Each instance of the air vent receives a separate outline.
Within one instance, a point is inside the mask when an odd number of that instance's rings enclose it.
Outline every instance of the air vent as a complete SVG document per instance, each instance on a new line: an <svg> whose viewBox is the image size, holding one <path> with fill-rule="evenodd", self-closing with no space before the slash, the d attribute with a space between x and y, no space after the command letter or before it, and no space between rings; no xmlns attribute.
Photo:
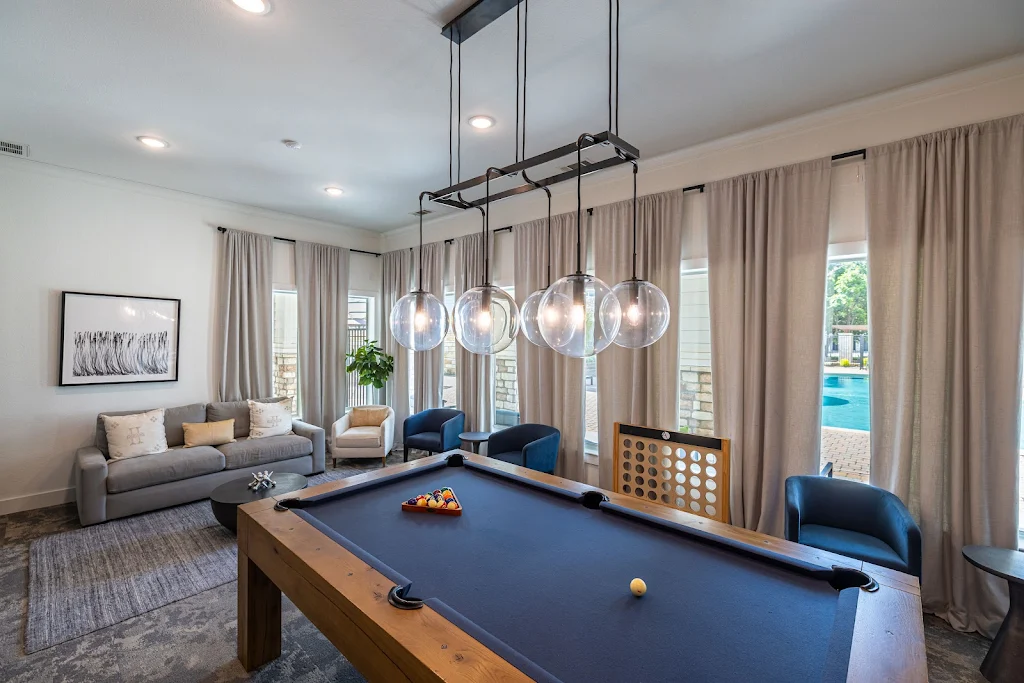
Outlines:
<svg viewBox="0 0 1024 683"><path fill-rule="evenodd" d="M8 141L0 140L0 153L22 157L28 157L30 154L30 149L28 145Z"/></svg>
<svg viewBox="0 0 1024 683"><path fill-rule="evenodd" d="M418 217L421 216L427 215L432 213L432 211L428 209L424 209L417 211L413 212L412 211L410 215Z"/></svg>

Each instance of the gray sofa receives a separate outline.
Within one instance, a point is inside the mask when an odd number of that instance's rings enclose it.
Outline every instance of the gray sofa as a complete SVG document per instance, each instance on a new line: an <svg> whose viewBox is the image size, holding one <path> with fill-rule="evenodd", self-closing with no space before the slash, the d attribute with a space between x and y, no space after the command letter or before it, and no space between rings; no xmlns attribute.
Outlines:
<svg viewBox="0 0 1024 683"><path fill-rule="evenodd" d="M102 418L98 416L94 445L79 449L76 454L75 473L78 513L83 526L206 498L220 484L264 469L308 475L325 471L325 433L323 429L293 419L293 434L249 440L249 410L246 401L233 402L199 403L166 409L165 428L169 452L114 460L108 458L106 435ZM182 448L184 441L183 423L226 420L235 419L234 430L235 442L215 447L205 446ZM106 415L127 415L146 411L134 410L102 413Z"/></svg>

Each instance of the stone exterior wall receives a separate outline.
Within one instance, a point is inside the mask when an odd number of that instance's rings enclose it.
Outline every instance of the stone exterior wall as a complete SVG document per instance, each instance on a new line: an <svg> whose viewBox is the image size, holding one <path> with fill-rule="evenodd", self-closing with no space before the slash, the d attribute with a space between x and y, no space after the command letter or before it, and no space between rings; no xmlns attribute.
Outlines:
<svg viewBox="0 0 1024 683"><path fill-rule="evenodd" d="M681 430L703 436L714 436L714 423L711 375L711 367L683 365L681 369L680 378L680 409L679 413Z"/></svg>
<svg viewBox="0 0 1024 683"><path fill-rule="evenodd" d="M296 397L297 393L297 356L295 352L290 352L275 351L273 358L273 376L274 396L287 396L292 397L292 412L294 415L297 411Z"/></svg>
<svg viewBox="0 0 1024 683"><path fill-rule="evenodd" d="M495 356L495 409L519 412L518 397L517 370L517 361L515 344Z"/></svg>

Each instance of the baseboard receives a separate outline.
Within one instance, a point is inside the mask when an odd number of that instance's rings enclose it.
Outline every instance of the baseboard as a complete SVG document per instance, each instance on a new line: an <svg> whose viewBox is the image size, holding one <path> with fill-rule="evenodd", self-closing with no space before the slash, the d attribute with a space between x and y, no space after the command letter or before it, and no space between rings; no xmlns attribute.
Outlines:
<svg viewBox="0 0 1024 683"><path fill-rule="evenodd" d="M21 496L0 500L0 516L18 512L64 504L75 500L75 488L66 488Z"/></svg>

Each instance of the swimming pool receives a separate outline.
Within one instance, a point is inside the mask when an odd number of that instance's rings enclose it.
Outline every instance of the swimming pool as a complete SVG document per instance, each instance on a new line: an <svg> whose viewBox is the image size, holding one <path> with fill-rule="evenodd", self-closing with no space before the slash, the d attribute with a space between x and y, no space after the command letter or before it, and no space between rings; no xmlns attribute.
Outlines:
<svg viewBox="0 0 1024 683"><path fill-rule="evenodd" d="M822 426L833 427L870 431L870 417L869 380L868 376L848 375L833 375L825 374L823 385L822 414Z"/></svg>
<svg viewBox="0 0 1024 683"><path fill-rule="evenodd" d="M823 383L822 426L870 431L870 420L869 377L856 375L833 375L825 374ZM1024 428L1020 435L1020 449L1024 454ZM1021 406L1021 421L1024 426L1024 404Z"/></svg>

